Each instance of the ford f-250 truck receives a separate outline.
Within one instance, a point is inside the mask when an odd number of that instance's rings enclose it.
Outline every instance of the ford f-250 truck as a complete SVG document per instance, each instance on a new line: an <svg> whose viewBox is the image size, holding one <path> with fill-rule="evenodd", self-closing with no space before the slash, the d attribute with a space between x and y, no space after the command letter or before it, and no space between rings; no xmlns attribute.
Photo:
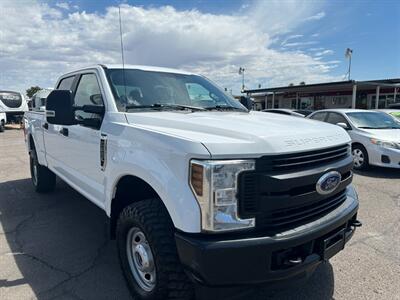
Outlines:
<svg viewBox="0 0 400 300"><path fill-rule="evenodd" d="M343 248L361 222L357 221L358 197L352 185L352 160L349 135L338 126L269 113L249 111L203 76L172 69L137 66L97 65L63 75L46 100L46 112L29 112L25 114L25 135L30 157L32 181L37 193L54 190L56 175L106 212L109 219L111 237L116 238L122 270L135 299L190 299L194 294L195 287L218 287L287 282L308 277L320 263L329 259Z"/></svg>

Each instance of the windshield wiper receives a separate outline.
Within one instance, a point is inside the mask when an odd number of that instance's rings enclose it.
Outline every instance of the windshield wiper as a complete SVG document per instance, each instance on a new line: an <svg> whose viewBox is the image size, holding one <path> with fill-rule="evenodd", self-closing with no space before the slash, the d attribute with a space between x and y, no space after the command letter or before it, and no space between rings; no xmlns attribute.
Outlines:
<svg viewBox="0 0 400 300"><path fill-rule="evenodd" d="M215 105L217 106L206 107L205 110L222 110L220 111L224 110L228 111L229 110L239 110L244 112L246 110L244 110L240 108L231 106L227 106Z"/></svg>
<svg viewBox="0 0 400 300"><path fill-rule="evenodd" d="M159 110L170 109L174 109L187 110L185 109L193 110L204 111L205 109L201 107L191 106L187 105L175 104L171 104L153 103L155 104L147 105L129 105L125 106L126 111L127 110L132 109L150 109Z"/></svg>

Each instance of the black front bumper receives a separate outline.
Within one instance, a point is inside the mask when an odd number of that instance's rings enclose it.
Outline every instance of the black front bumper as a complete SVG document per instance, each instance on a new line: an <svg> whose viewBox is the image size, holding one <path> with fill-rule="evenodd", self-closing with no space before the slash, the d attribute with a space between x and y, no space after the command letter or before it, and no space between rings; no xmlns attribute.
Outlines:
<svg viewBox="0 0 400 300"><path fill-rule="evenodd" d="M345 202L339 207L321 219L274 236L258 236L248 237L229 235L196 235L176 232L176 241L179 257L185 269L192 280L203 285L212 286L223 286L274 283L280 283L287 280L291 281L308 277L323 260L327 260L341 250L353 235L357 222L358 200L348 196Z"/></svg>

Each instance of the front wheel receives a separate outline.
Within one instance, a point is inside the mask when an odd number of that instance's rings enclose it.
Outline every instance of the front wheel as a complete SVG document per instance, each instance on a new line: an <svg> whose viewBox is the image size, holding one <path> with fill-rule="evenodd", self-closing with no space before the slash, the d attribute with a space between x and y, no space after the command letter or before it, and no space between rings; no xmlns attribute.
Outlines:
<svg viewBox="0 0 400 300"><path fill-rule="evenodd" d="M126 207L120 214L117 225L117 242L119 255L121 266L129 288L135 300L136 299L145 300L167 299L182 300L193 299L194 294L192 285L184 272L179 260L175 243L174 232L174 227L165 208L159 199L150 199L134 203Z"/></svg>
<svg viewBox="0 0 400 300"><path fill-rule="evenodd" d="M369 161L368 154L365 148L361 145L354 145L352 148L352 152L354 164L354 169L359 170L366 170L369 166Z"/></svg>

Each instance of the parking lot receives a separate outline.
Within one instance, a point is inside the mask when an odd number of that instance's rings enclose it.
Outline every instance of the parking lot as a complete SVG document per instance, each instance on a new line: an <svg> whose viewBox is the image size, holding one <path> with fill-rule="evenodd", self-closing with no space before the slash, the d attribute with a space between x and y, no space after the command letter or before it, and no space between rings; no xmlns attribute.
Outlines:
<svg viewBox="0 0 400 300"><path fill-rule="evenodd" d="M23 131L15 129L9 129L0 134L0 299L130 299L118 262L115 242L107 240L106 217L103 212L62 182L58 182L56 190L53 194L41 195L34 193L30 180L28 157L24 144ZM374 169L354 176L354 182L360 197L359 219L365 224L357 232L345 250L332 259L329 263L321 265L308 283L301 287L273 291L265 290L253 290L245 298L264 299L400 299L400 170Z"/></svg>

